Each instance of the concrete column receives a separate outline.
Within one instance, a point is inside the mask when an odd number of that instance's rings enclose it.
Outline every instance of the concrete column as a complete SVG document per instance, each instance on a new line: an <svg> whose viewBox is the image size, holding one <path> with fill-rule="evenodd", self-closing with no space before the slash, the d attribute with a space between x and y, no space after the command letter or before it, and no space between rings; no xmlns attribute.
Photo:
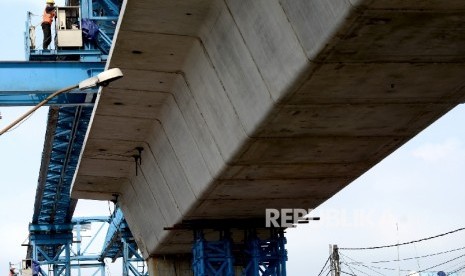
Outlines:
<svg viewBox="0 0 465 276"><path fill-rule="evenodd" d="M192 268L191 263L191 258L187 256L164 256L160 257L151 257L147 260L149 275L152 276L193 276Z"/></svg>

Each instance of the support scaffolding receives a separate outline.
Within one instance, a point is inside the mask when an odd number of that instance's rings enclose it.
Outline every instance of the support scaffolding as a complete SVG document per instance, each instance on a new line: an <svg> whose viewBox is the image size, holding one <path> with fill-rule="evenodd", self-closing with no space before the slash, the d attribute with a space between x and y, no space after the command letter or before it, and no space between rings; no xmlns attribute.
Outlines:
<svg viewBox="0 0 465 276"><path fill-rule="evenodd" d="M266 239L260 238L257 234L257 229L244 229L244 239L236 242L231 238L231 229L226 229L218 230L219 236L218 240L207 240L205 239L203 230L194 229L194 243L192 251L193 256L192 265L193 271L195 276L234 276L238 272L242 276L286 276L286 270L287 252L285 248L286 240L283 229L268 229L269 235Z"/></svg>
<svg viewBox="0 0 465 276"><path fill-rule="evenodd" d="M29 225L30 237L30 247L32 250L32 259L25 261L29 263L30 270L38 270L40 275L48 276L73 275L72 271L76 271L77 275L81 275L81 269L95 269L93 275L105 276L105 264L99 254L94 254L88 253L88 250L109 221L109 217L85 217L81 218L74 218L71 224L50 225L36 224ZM84 243L82 233L84 231L90 230L91 223L100 223L100 226L88 243Z"/></svg>
<svg viewBox="0 0 465 276"><path fill-rule="evenodd" d="M194 275L197 276L222 275L227 276L234 276L234 258L232 252L232 240L230 236L230 232L228 230L224 231L220 231L220 239L217 241L206 241L202 230L195 230L194 232L193 259L192 264Z"/></svg>
<svg viewBox="0 0 465 276"><path fill-rule="evenodd" d="M127 238L122 238L123 248L123 276L149 276L146 265L144 260L133 243L129 242Z"/></svg>

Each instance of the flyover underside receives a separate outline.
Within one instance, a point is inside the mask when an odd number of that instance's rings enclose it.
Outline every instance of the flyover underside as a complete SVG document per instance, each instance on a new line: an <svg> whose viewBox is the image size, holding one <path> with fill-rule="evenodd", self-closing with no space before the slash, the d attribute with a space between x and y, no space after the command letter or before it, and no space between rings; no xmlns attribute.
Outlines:
<svg viewBox="0 0 465 276"><path fill-rule="evenodd" d="M116 194L127 221L144 255L190 252L192 237L190 231L167 231L163 229L185 220L227 218L262 218L266 208L314 208L329 198L464 99L465 93L463 78L465 59L465 4L461 1L339 1L273 0L241 1L237 0L157 1L128 1L109 67L121 67L126 77L104 90L100 97L71 194L77 198L114 199Z"/></svg>

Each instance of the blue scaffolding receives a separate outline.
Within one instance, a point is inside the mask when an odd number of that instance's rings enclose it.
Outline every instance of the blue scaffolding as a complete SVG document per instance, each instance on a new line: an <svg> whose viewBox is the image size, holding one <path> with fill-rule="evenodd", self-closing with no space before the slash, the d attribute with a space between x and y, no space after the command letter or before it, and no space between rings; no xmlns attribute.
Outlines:
<svg viewBox="0 0 465 276"><path fill-rule="evenodd" d="M249 276L286 276L287 249L285 249L286 241L283 228L266 228L259 226L260 222L250 220L246 221L234 220L216 220L214 221L196 221L188 222L179 229L187 229L192 228L194 235L194 241L192 249L192 267L195 276L232 276L236 275ZM204 235L204 230L215 231L218 235L218 239L213 239L207 240ZM245 234L240 238L236 235L241 231ZM234 230L236 241L231 237Z"/></svg>
<svg viewBox="0 0 465 276"><path fill-rule="evenodd" d="M73 218L70 224L65 224L46 225L42 224L30 224L29 229L30 235L29 240L32 250L31 262L38 268L39 274L44 276L53 275L71 275L71 270L76 270L80 273L83 268L96 270L93 275L100 273L101 276L105 276L105 263L101 261L101 254L89 254L88 250L104 227L109 221L109 217L84 217L82 218ZM101 223L100 227L86 246L82 248L84 244L81 233L83 230L90 229L91 223ZM73 232L76 234L74 237Z"/></svg>
<svg viewBox="0 0 465 276"><path fill-rule="evenodd" d="M34 206L34 211L29 229L30 235L27 256L28 260L48 269L41 269L41 275L71 275L71 270L75 268L92 267L97 269L94 275L98 273L105 274L105 258L124 258L123 266L143 260L138 252L137 247L120 210L110 218L72 218L78 200L70 198L71 185L78 162L98 91L94 89L84 91L71 91L50 100L46 135ZM73 23L84 32L84 23L92 25L99 33L92 39L83 39L82 46L61 47L56 40L53 49L42 49L35 44L35 29L32 19L32 13L28 12L26 21L25 44L26 62L0 62L0 74L5 77L0 84L0 106L34 106L59 89L72 85L100 73L104 70L115 32L122 3L122 0L66 0L65 7L57 7L63 10L73 10ZM113 238L112 243L97 255L87 255L87 248L80 250L81 228L96 220L104 222L98 232L106 223L110 223L108 236ZM73 229L76 234L73 241Z"/></svg>
<svg viewBox="0 0 465 276"><path fill-rule="evenodd" d="M131 275L136 276L147 276L148 274L146 264L138 249L137 245L124 217L120 208L116 208L112 215L101 253L101 259L110 258L114 262L117 258L122 258L123 274L125 276Z"/></svg>

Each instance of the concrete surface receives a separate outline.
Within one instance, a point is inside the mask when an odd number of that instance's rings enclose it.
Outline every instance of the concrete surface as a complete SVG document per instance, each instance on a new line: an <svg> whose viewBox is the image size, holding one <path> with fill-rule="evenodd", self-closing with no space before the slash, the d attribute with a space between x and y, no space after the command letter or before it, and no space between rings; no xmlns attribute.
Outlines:
<svg viewBox="0 0 465 276"><path fill-rule="evenodd" d="M127 0L109 67L121 67L126 77L105 88L100 96L72 191L72 197L104 200L113 199L116 194L132 231L145 257L190 252L192 235L189 231L163 230L185 219L264 218L265 208L315 208L459 103L464 102L465 28L465 1L423 1L285 0L156 0ZM139 154L135 147L143 147L139 163L133 158Z"/></svg>

